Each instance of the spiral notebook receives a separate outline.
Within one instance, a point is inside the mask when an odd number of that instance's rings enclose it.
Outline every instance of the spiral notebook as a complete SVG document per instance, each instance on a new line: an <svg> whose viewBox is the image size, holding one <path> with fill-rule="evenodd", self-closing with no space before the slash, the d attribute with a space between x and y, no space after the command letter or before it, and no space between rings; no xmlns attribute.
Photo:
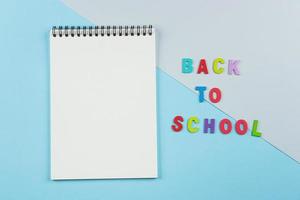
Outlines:
<svg viewBox="0 0 300 200"><path fill-rule="evenodd" d="M95 27L53 27L50 34L51 108L51 179L100 179L123 178L157 178L157 152L156 119L156 77L155 44L155 32L153 26L97 26Z"/></svg>

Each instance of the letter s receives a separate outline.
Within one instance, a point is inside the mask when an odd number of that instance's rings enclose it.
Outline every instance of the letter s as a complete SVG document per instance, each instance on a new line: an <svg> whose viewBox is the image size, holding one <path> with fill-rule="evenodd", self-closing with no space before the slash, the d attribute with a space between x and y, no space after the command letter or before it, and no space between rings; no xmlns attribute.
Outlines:
<svg viewBox="0 0 300 200"><path fill-rule="evenodd" d="M182 123L184 120L182 116L176 116L175 118L174 116L173 123L175 123L171 126L172 130L176 132L180 132L182 129L183 128Z"/></svg>

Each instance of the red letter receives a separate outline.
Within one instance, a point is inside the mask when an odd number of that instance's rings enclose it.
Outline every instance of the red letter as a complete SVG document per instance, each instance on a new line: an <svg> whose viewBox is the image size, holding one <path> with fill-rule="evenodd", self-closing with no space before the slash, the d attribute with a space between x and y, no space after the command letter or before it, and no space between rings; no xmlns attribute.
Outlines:
<svg viewBox="0 0 300 200"><path fill-rule="evenodd" d="M209 92L209 98L212 103L218 103L221 99L221 90L217 88L212 88Z"/></svg>
<svg viewBox="0 0 300 200"><path fill-rule="evenodd" d="M176 116L173 120L174 123L171 127L173 131L178 132L182 130L182 127L183 129L182 123L184 120L182 116Z"/></svg>
<svg viewBox="0 0 300 200"><path fill-rule="evenodd" d="M246 133L248 130L248 125L246 121L241 119L237 121L235 125L235 129L238 134L241 135L247 134ZM243 129L241 129L241 124L243 127Z"/></svg>
<svg viewBox="0 0 300 200"><path fill-rule="evenodd" d="M231 132L232 128L232 124L230 120L228 119L222 119L220 122L219 126L220 130L223 134L229 134ZM225 124L226 126L228 128L225 128Z"/></svg>
<svg viewBox="0 0 300 200"><path fill-rule="evenodd" d="M208 74L208 70L207 66L206 61L205 59L201 59L199 65L197 73L199 74L203 72L205 73L203 74Z"/></svg>

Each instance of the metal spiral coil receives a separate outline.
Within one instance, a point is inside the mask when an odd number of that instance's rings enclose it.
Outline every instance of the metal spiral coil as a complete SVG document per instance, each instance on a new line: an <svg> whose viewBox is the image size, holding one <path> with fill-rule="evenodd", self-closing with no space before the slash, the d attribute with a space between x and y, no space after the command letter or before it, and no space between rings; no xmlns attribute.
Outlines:
<svg viewBox="0 0 300 200"><path fill-rule="evenodd" d="M64 26L57 26L59 27L53 26L52 29L52 36L55 37L76 37L107 36L143 36L152 35L153 33L153 29L152 25L144 25L142 26L90 26L76 26L78 27L72 26L68 26L62 27Z"/></svg>

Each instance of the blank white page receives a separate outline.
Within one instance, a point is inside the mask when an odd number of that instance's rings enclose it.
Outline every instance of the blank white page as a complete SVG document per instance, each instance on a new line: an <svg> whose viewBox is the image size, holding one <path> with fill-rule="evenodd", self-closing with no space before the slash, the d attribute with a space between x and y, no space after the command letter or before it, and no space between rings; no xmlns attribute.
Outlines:
<svg viewBox="0 0 300 200"><path fill-rule="evenodd" d="M51 179L94 179L127 178L157 178L156 94L155 32L151 35L129 36L78 36L71 37L63 35L62 37L50 35L51 95Z"/></svg>

